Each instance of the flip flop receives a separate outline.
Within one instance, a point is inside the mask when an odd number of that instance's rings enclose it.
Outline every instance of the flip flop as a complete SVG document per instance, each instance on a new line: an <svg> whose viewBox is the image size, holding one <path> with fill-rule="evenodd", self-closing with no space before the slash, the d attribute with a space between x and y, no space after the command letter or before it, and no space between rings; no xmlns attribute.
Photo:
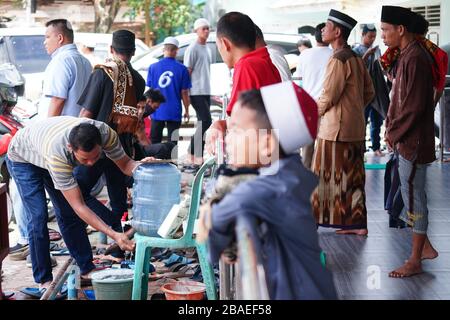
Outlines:
<svg viewBox="0 0 450 320"><path fill-rule="evenodd" d="M49 236L50 241L57 241L62 239L62 237L60 233L60 232L57 231L53 229L48 228Z"/></svg>
<svg viewBox="0 0 450 320"><path fill-rule="evenodd" d="M25 294L34 298L39 299L41 298L47 289L45 288L40 288L42 289L32 287L28 287L21 290L19 291ZM67 298L67 287L65 284L60 290L58 295L55 298L55 300L63 300Z"/></svg>
<svg viewBox="0 0 450 320"><path fill-rule="evenodd" d="M70 253L68 249L69 248L62 248L58 250L54 250L50 252L53 256L66 256L70 255Z"/></svg>

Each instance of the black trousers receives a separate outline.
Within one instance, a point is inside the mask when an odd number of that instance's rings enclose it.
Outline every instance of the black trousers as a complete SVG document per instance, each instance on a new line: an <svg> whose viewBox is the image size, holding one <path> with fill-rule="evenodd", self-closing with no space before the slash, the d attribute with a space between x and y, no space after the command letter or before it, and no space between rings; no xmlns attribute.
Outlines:
<svg viewBox="0 0 450 320"><path fill-rule="evenodd" d="M189 153L194 156L199 158L203 158L203 153L205 141L204 140L204 135L208 128L211 126L212 122L210 110L210 101L211 99L209 95L198 95L194 96L190 96L190 100L192 105L196 112L197 118L196 130L195 134L191 137L191 141L189 149Z"/></svg>
<svg viewBox="0 0 450 320"><path fill-rule="evenodd" d="M151 140L152 144L157 144L162 142L163 134L163 130L167 124L168 134L168 141L177 144L179 137L178 129L179 129L181 125L181 121L163 121L153 120L152 118L151 135Z"/></svg>

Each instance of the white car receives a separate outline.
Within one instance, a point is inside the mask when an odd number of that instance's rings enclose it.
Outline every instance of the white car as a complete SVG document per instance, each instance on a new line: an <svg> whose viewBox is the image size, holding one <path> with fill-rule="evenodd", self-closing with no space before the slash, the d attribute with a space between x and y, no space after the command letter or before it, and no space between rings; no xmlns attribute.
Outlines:
<svg viewBox="0 0 450 320"><path fill-rule="evenodd" d="M212 97L211 101L212 105L222 106L222 99L225 94L229 94L231 90L231 72L223 62L216 45L216 36L215 32L211 32L206 45L210 47L213 57L213 63L211 66L211 93ZM283 52L292 70L295 66L299 52L297 48L297 42L301 36L297 35L273 34L264 34L266 42L271 46ZM136 55L131 61L133 66L146 80L149 66L163 58L163 45L159 44L150 48L149 51L141 55ZM176 59L182 63L186 49L190 44L197 39L197 35L194 33L176 36L175 38L179 41L179 50L177 54Z"/></svg>
<svg viewBox="0 0 450 320"><path fill-rule="evenodd" d="M42 94L44 75L45 70L51 58L47 53L43 43L45 39L45 32L46 28L40 27L35 28L0 28L0 64L7 62L14 64L25 79L25 97L33 101L39 99ZM112 39L112 34L78 33L74 33L74 43L81 43L89 40L92 43L97 44L93 53L103 60L107 57ZM136 54L139 55L150 49L140 40L136 38Z"/></svg>

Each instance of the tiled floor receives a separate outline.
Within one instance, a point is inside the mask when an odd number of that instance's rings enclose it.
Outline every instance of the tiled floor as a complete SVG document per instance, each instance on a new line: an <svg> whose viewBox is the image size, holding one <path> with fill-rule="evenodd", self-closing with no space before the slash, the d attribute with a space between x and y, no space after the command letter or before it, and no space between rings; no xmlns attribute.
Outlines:
<svg viewBox="0 0 450 320"><path fill-rule="evenodd" d="M366 171L366 186L369 236L367 238L345 235L336 235L332 229L319 228L321 245L327 256L327 263L329 268L333 273L335 285L340 299L440 299L450 299L450 164L442 164L437 162L429 167L427 183L427 189L430 213L429 238L440 254L437 259L423 262L424 273L408 279L394 279L388 277L388 273L400 265L408 258L411 248L411 231L407 229L393 229L388 227L388 216L383 207L384 171L378 170Z"/></svg>

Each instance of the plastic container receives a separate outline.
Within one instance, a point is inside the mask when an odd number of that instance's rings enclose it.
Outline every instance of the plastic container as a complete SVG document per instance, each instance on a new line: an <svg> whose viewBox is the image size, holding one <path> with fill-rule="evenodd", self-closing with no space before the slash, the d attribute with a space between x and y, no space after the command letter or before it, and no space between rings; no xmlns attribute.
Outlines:
<svg viewBox="0 0 450 320"><path fill-rule="evenodd" d="M175 165L168 163L141 164L134 173L133 198L133 220L130 222L139 234L147 236L158 237L157 231L160 226L174 205L180 203L180 187L181 173Z"/></svg>
<svg viewBox="0 0 450 320"><path fill-rule="evenodd" d="M161 288L161 289L165 294L167 300L203 300L205 291L206 291L206 287L204 283L193 281L179 281L175 282L165 283Z"/></svg>
<svg viewBox="0 0 450 320"><path fill-rule="evenodd" d="M95 295L95 300L131 300L132 296L132 292L134 271L130 269L108 269L93 273L91 277L92 283L94 289Z"/></svg>

